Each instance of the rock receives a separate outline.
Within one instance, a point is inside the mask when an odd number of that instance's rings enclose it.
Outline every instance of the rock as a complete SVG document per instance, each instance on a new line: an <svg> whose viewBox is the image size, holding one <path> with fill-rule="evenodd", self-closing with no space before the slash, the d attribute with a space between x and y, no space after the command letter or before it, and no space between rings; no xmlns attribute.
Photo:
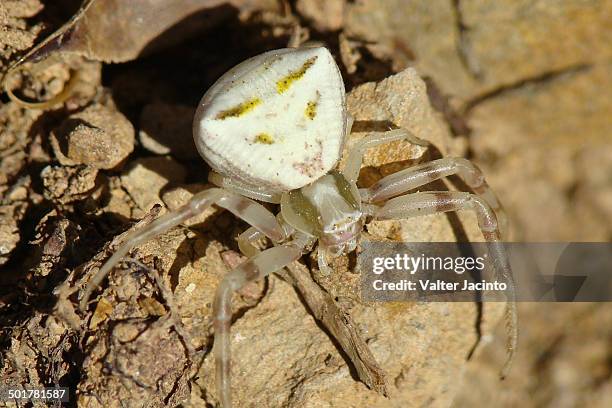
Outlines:
<svg viewBox="0 0 612 408"><path fill-rule="evenodd" d="M114 340L107 344L103 342L96 343L84 364L89 374L79 386L78 405L93 407L121 407L121 401L135 407L145 401L147 407L161 407L180 404L188 395L187 364L186 358L179 336L167 326L162 325L150 326L143 320L139 322L119 322L111 326L107 325L96 329L100 335ZM121 373L121 375L108 376L103 374L110 368L110 372ZM94 389L98 390L95 397L85 390ZM137 384L132 380L137 379Z"/></svg>
<svg viewBox="0 0 612 408"><path fill-rule="evenodd" d="M192 133L192 125L195 109L192 107L159 103L154 103L145 106L141 114L140 123L139 139L144 148L154 153L162 155L171 153L176 157L184 160L200 158L194 143Z"/></svg>
<svg viewBox="0 0 612 408"><path fill-rule="evenodd" d="M0 59L7 60L15 53L21 51L25 51L33 45L38 34L43 28L43 24L39 24L31 25L27 23L28 19L32 18L43 9L43 5L37 0L26 0L22 1L8 1L0 3L0 32L2 32L2 36L0 36Z"/></svg>
<svg viewBox="0 0 612 408"><path fill-rule="evenodd" d="M491 89L505 85L517 83L527 78L535 78L546 73L558 72L580 66L607 61L612 57L612 49L606 45L612 41L612 28L609 22L612 15L612 2L579 2L550 0L529 4L508 0L496 2L493 8L488 1L478 0L462 0L459 4L459 11L466 28L463 39L466 49L466 55L471 62L485 87Z"/></svg>
<svg viewBox="0 0 612 408"><path fill-rule="evenodd" d="M593 146L585 146L576 159L577 176L581 181L581 185L576 193L578 205L585 204L586 208L578 209L577 215L592 213L598 224L600 220L612 220L612 180L609 175L612 175L612 148L609 144L605 147L595 144ZM612 228L609 224L607 230L612 234ZM593 169L598 169L598 171L593 171Z"/></svg>
<svg viewBox="0 0 612 408"><path fill-rule="evenodd" d="M490 72L516 78L516 74L530 75L545 67L562 71L504 89L480 101L469 112L469 123L473 130L471 146L474 158L498 193L510 216L512 240L530 242L596 241L609 242L612 235L612 154L610 113L612 102L606 90L612 86L612 67L609 49L602 49L610 33L610 24L601 23L610 15L610 2L588 3L546 2L513 8L510 14L503 10L482 7L480 2L462 1L470 15L488 15L492 23L480 21L473 35L480 40L474 44L481 58L491 64ZM612 402L611 385L609 367L601 340L610 338L610 307L605 303L547 304L520 304L521 337L517 359L509 377L501 383L493 375L504 357L499 352L501 344L497 341L482 349L468 365L455 406L517 406L533 404L551 406L569 403L575 406L609 406ZM492 44L484 37L486 33L495 36L511 34L512 42L502 46L510 52L494 62L484 49ZM533 19L529 26L514 19L524 13L525 19ZM502 66L509 58L516 62L509 66Z"/></svg>
<svg viewBox="0 0 612 408"><path fill-rule="evenodd" d="M438 116L429 103L425 84L414 69L408 69L377 83L368 83L358 87L349 94L347 101L348 108L355 120L351 136L346 146L345 151L357 140L374 131L384 131L400 127L429 142L443 155L452 156L462 156L466 150L466 139L451 137L447 126ZM368 151L364 157L363 167L375 167L404 160L416 161L423 158L425 151L423 147L404 142L395 142L381 148ZM392 165L382 169L382 175L399 170L398 165ZM373 178L362 173L362 179Z"/></svg>
<svg viewBox="0 0 612 408"><path fill-rule="evenodd" d="M458 374L465 362L465 354L476 341L472 328L475 305L455 303L357 305L350 309L351 315L358 324L376 358L391 380L390 400L368 389L361 383L354 380L347 365L328 336L320 330L290 286L274 278L271 283L273 289L256 308L250 310L232 326L233 380L233 397L237 406L253 405L258 406L362 406L375 407L402 406L421 406L427 403L443 406L449 405L458 389L453 373ZM214 371L214 363L209 356L202 367L198 384L210 390L214 390L214 375L204 375ZM499 309L484 311L495 320L499 317Z"/></svg>
<svg viewBox="0 0 612 408"><path fill-rule="evenodd" d="M10 343L6 345L6 354L11 357L4 360L4 367L11 367L12 371L2 377L12 384L24 382L34 387L45 387L44 374L37 369L36 358L36 352L44 353L50 357L49 364L56 366L58 374L63 377L70 371L70 365L65 363L58 354L66 345L65 335L66 329L59 320L52 316L45 318L40 314L30 318L27 326L14 328L14 334L10 339ZM26 338L31 337L39 339L35 350Z"/></svg>
<svg viewBox="0 0 612 408"><path fill-rule="evenodd" d="M73 112L85 108L94 101L114 109L115 103L108 92L102 87L102 63L98 61L94 61L74 54L66 54L61 60L62 64L62 68L68 72L66 79L61 88L57 93L61 92L65 86L69 86L68 80L75 79L73 88L71 90L70 97L65 101L65 105L68 111ZM124 121L121 121L122 125Z"/></svg>
<svg viewBox="0 0 612 408"><path fill-rule="evenodd" d="M602 200L610 185L608 160L612 152L610 137L612 130L609 119L612 102L600 89L612 86L612 64L602 64L586 70L565 75L498 95L475 106L471 113L470 124L473 129L472 148L479 164L510 213L515 238L530 241L549 241L553 239L565 241L607 241L612 233L609 223L601 221L607 218L597 201ZM580 208L575 207L579 197ZM589 101L580 104L575 101Z"/></svg>
<svg viewBox="0 0 612 408"><path fill-rule="evenodd" d="M11 184L27 164L29 159L42 159L39 157L34 157L29 147L33 148L40 145L38 140L32 143L33 135L30 133L35 129L33 125L37 122L42 114L40 110L24 109L12 102L0 105L0 186L7 184Z"/></svg>
<svg viewBox="0 0 612 408"><path fill-rule="evenodd" d="M126 219L134 218L132 213L136 212L140 215L142 215L142 210L138 209L134 201L126 190L122 186L121 180L120 176L108 177L108 183L109 195L107 204L103 209L103 213L109 213L120 216Z"/></svg>
<svg viewBox="0 0 612 408"><path fill-rule="evenodd" d="M335 31L340 29L344 22L345 4L345 0L298 0L295 6L298 12L304 17L319 31Z"/></svg>
<svg viewBox="0 0 612 408"><path fill-rule="evenodd" d="M247 312L232 325L233 397L237 406L358 406L380 407L395 406L449 405L458 391L456 377L461 371L470 348L477 340L473 329L476 318L476 305L456 303L384 303L366 304L359 299L360 278L346 262L341 261L334 264L334 273L319 283L349 311L374 354L391 381L390 400L375 393L353 378L345 360L327 335L322 332L291 287L275 278L271 279L269 294L255 307ZM465 144L452 140L449 131L429 107L424 84L414 70L408 70L377 84L366 84L353 90L348 97L348 108L357 121L388 121L397 126L405 126L419 136L432 140L442 150L460 152ZM425 241L455 241L455 232L444 213L410 220L372 222L367 227L372 239L391 239ZM423 156L423 149L399 145L372 149L365 165L374 167L397 160L410 162ZM209 354L200 372L199 385L214 394L214 359ZM484 314L488 333L501 316L504 304L486 304ZM470 239L482 240L474 215L461 213L459 217ZM365 135L365 123L358 133L352 135L348 145Z"/></svg>
<svg viewBox="0 0 612 408"><path fill-rule="evenodd" d="M35 236L29 242L32 249L29 258L29 262L35 266L30 271L38 277L47 276L56 268L63 266L67 260L74 261L75 256L71 256L70 250L79 238L79 228L75 223L65 218L58 214L57 210L52 210L43 217L35 228Z"/></svg>
<svg viewBox="0 0 612 408"><path fill-rule="evenodd" d="M0 376L9 384L28 384L39 387L68 379L82 406L169 406L202 407L216 404L212 355L212 298L232 259L238 259L235 237L249 226L218 206L130 251L97 290L88 314L76 313L77 293L66 291L95 273L121 243L118 233L143 216L148 206L162 202L171 210L184 204L206 184L185 184L185 160L199 160L191 146L190 110L209 84L240 59L284 45L297 18L314 40L322 39L341 57L347 90L374 79L382 82L356 87L349 97L350 110L358 119L347 147L368 133L401 125L433 143L443 155L466 155L476 161L508 210L514 241L609 241L612 236L612 152L610 120L611 2L563 0L485 2L481 0L410 2L403 0L318 1L295 0L289 13L274 12L285 2L263 1L239 0L253 11L245 14L242 7L220 7L229 13L224 27L131 64L112 67L101 86L100 64L62 54L62 61L39 63L11 76L17 93L27 99L44 99L61 91L73 73L80 78L63 109L46 112L23 108L5 99L0 104L0 277L7 288L0 296L0 319L5 340L0 357ZM316 323L295 290L275 276L233 295L233 395L237 406L309 407L495 406L547 405L611 406L610 346L612 313L606 304L520 304L519 316L521 328L517 360L507 380L500 383L497 375L505 357L504 326L493 329L504 305L421 303L371 304L360 301L360 279L351 256L336 259L331 276L320 275L312 254L303 258L316 282L348 312L389 378L390 399L384 399L361 384L335 342ZM64 169L51 162L48 133L69 114L92 104L114 111L110 94L123 111L138 119L139 141L154 155L173 155L149 163L143 148L126 157L134 166L116 167L92 177L99 165L82 166L68 156L68 144L56 138L54 150ZM427 241L482 238L471 213L367 223L363 239ZM42 28L55 26L56 5L42 13L40 0L0 1L0 69L31 48ZM398 169L432 158L431 151L403 142L368 151L358 184L363 187ZM172 292L188 340L200 353L188 360L183 336L173 325L169 305L156 289L152 273L157 271ZM112 121L84 129L97 141L96 128L106 132ZM470 137L451 137L437 110L453 123L453 133ZM203 166L188 182L204 181L207 166ZM474 357L466 364L467 355L476 344ZM444 182L426 188L445 188Z"/></svg>
<svg viewBox="0 0 612 408"><path fill-rule="evenodd" d="M465 357L476 341L477 306L469 303L363 303L359 296L359 275L345 258L341 258L331 276L319 282L350 313L377 360L388 374L391 400L385 398L355 380L347 363L335 344L319 326L291 286L275 277L257 283L258 287L234 295L232 309L236 319L232 328L232 392L236 406L315 406L322 405L387 407L391 403L400 406L419 406L434 401L442 405L449 405L458 389L456 379L465 363ZM122 360L125 346L117 339L122 336L108 323L150 314L138 299L155 297L151 279L145 279L149 267L161 272L170 288L191 342L197 348L211 347L213 297L220 281L227 271L228 250L236 250L235 237L247 227L229 212L211 208L198 221L206 230L177 227L135 249L130 256L139 262L126 262L111 274L109 285L101 296L114 305L89 336L108 336L111 342L91 342L87 350L80 390L104 388L102 401L134 401L149 397L148 391L137 384L152 384L160 378L160 371L149 369L150 355L132 352L130 361ZM354 90L348 97L351 112L357 120L357 133L351 136L351 143L367 134L368 121L407 127L419 136L429 139L444 152L461 152L464 144L455 140L428 104L425 86L414 70L408 70L378 84L366 84ZM122 187L142 209L159 200L160 193L170 210L179 206L206 185L183 186L163 191L171 181L179 183L185 178L185 170L168 157L138 159L121 177ZM369 236L375 239L401 239L455 241L455 231L444 214L432 216L399 221L383 221L368 224ZM183 366L173 361L185 352L178 338L155 334L160 327L147 328L148 352L155 353L157 367L163 367L168 378L178 379ZM369 152L366 166L374 169L398 159L405 165L424 158L425 149L400 144L391 147L383 146ZM214 360L209 352L199 372L197 383L203 390L194 394L186 407L216 403ZM131 375L127 381L139 390L130 397L112 374L101 370L106 365L120 367ZM501 315L504 304L485 304L483 332L488 334ZM474 216L468 213L458 215L470 238L481 239ZM181 391L185 383L177 379Z"/></svg>
<svg viewBox="0 0 612 408"><path fill-rule="evenodd" d="M445 0L436 0L424 2L407 2L403 0L365 0L347 4L345 32L348 37L369 43L373 42L385 45L389 51L388 55L393 61L393 69L403 69L409 66L416 66L422 74L432 77L444 92L461 97L469 95L479 85L466 68L458 51L459 36L455 11L452 3Z"/></svg>
<svg viewBox="0 0 612 408"><path fill-rule="evenodd" d="M128 119L116 110L100 105L92 105L72 115L53 131L51 141L56 156L62 165L69 165L84 164L100 169L112 169L122 163L133 150L134 146L134 129Z"/></svg>
<svg viewBox="0 0 612 408"><path fill-rule="evenodd" d="M460 386L462 390L455 401L455 406L533 406L535 397L538 404L549 406L563 405L570 401L575 406L606 407L612 403L611 383L608 375L609 339L612 335L612 315L609 303L523 303L520 310L523 323L521 347L510 375L501 383L496 376L495 366L505 358L499 352L502 342L496 341L481 349L476 357L468 364ZM538 375L525 375L536 371ZM586 333L589 341L584 341Z"/></svg>
<svg viewBox="0 0 612 408"><path fill-rule="evenodd" d="M87 343L82 379L78 386L80 393L80 403L92 406L120 407L119 400L132 406L145 399L151 407L167 407L167 400L174 401L174 405L184 402L187 398L192 365L187 364L184 342L169 325L168 320L162 317L157 323L143 319L151 315L149 304L156 303L158 308L165 303L155 295L155 285L147 268L156 269L172 291L193 346L199 348L206 347L210 340L212 297L217 286L227 270L221 256L226 247L218 240L228 233L217 228L205 234L180 226L142 244L134 252L134 257L141 263L126 262L112 274L107 288L103 290L101 298L102 305L95 308L95 328L91 327L86 336L91 339L108 338L109 342L92 341ZM261 295L256 298L241 298L236 295L234 303L235 310L245 310L254 306L260 299ZM113 367L131 375L124 378L106 367ZM98 399L93 398L85 391L99 388ZM259 282L260 293L264 292L264 282ZM141 273L133 273L136 268Z"/></svg>
<svg viewBox="0 0 612 408"><path fill-rule="evenodd" d="M35 151L40 147L40 140L36 136L36 132L29 132L43 112L35 110L23 109L11 102L0 105L0 265L5 264L9 259L12 252L17 246L21 239L20 224L32 202L34 195L31 188L31 178L26 175L28 160L44 159Z"/></svg>
<svg viewBox="0 0 612 408"><path fill-rule="evenodd" d="M608 23L612 9L611 2L581 2L549 0L531 4L509 0L496 2L493 8L490 2L479 0L411 2L400 0L366 0L347 4L345 31L349 37L388 45L395 67L416 66L422 74L431 77L444 92L457 98L457 104L497 89L564 70L609 60L612 52L607 45L612 37L612 30Z"/></svg>

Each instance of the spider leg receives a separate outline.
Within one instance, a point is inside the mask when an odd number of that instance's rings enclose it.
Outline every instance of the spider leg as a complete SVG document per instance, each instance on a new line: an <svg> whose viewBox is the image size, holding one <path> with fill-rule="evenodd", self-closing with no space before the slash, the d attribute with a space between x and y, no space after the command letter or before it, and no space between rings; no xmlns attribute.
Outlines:
<svg viewBox="0 0 612 408"><path fill-rule="evenodd" d="M304 241L294 240L286 245L273 247L257 254L228 273L218 287L213 305L214 325L215 336L213 348L216 365L216 380L218 395L223 408L231 408L230 365L230 338L231 316L231 299L233 292L251 282L264 277L283 268L301 257L303 248L305 244Z"/></svg>
<svg viewBox="0 0 612 408"><path fill-rule="evenodd" d="M230 211L236 216L247 222L273 241L278 242L282 241L288 237L286 231L273 214L262 205L250 199L226 191L225 195L216 201L215 204Z"/></svg>
<svg viewBox="0 0 612 408"><path fill-rule="evenodd" d="M317 261L320 272L325 276L327 276L331 275L333 271L327 262L327 251L320 245L318 245L317 250Z"/></svg>
<svg viewBox="0 0 612 408"><path fill-rule="evenodd" d="M507 217L499 201L487 183L480 169L467 159L450 157L436 160L405 169L385 177L367 189L359 189L363 202L370 203L385 201L390 198L407 192L436 180L452 175L457 175L478 195L484 199L491 208L495 211L502 236L507 230Z"/></svg>
<svg viewBox="0 0 612 408"><path fill-rule="evenodd" d="M378 132L363 138L357 142L349 149L347 158L343 167L342 172L349 182L356 182L363 159L366 150L390 142L401 140L406 140L413 144L426 147L431 146L428 142L417 137L408 131L400 128L384 132Z"/></svg>
<svg viewBox="0 0 612 408"><path fill-rule="evenodd" d="M276 242L283 241L286 237L285 231L273 214L260 204L249 199L218 188L213 188L194 195L188 203L176 210L163 215L144 227L128 234L123 243L90 280L86 287L79 306L81 310L85 310L92 293L100 284L116 264L132 249L138 245L161 234L202 212L211 205L215 204L228 210L241 219L254 226L264 235Z"/></svg>
<svg viewBox="0 0 612 408"><path fill-rule="evenodd" d="M241 253L247 257L251 257L261 252L261 250L252 244L266 235L263 232L255 227L250 227L236 238ZM283 229L284 237L289 237L295 232L294 228L287 224L281 217L277 217L277 221L281 229ZM279 239L273 243L276 245L280 244Z"/></svg>
<svg viewBox="0 0 612 408"><path fill-rule="evenodd" d="M493 261L494 271L497 277L504 280L508 287L508 294L506 314L507 344L508 355L500 374L502 378L506 376L511 366L516 350L518 337L516 300L514 282L511 269L506 252L500 239L500 233L495 214L488 203L478 195L462 192L421 192L393 198L371 213L376 219L387 219L406 218L451 211L470 210L476 213L479 227L486 241L489 254Z"/></svg>

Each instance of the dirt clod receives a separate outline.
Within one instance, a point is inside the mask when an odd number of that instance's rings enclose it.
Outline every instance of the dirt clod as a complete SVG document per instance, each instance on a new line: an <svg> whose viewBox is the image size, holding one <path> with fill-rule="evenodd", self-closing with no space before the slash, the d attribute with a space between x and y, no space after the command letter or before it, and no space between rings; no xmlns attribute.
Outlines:
<svg viewBox="0 0 612 408"><path fill-rule="evenodd" d="M96 185L96 178L98 170L92 167L83 166L75 167L51 166L46 166L41 173L41 177L45 188L44 196L48 199L56 202L60 204L66 204L82 199L92 191Z"/></svg>
<svg viewBox="0 0 612 408"><path fill-rule="evenodd" d="M25 212L26 206L22 203L14 203L6 205L0 205L0 265L4 264L7 261L10 254L16 247L20 240L19 222Z"/></svg>
<svg viewBox="0 0 612 408"><path fill-rule="evenodd" d="M68 117L52 134L52 142L55 154L62 165L71 165L84 164L100 169L111 169L117 167L134 149L134 129L130 121L115 109L96 104L88 107L82 111Z"/></svg>
<svg viewBox="0 0 612 408"><path fill-rule="evenodd" d="M183 183L187 174L186 170L182 165L169 157L151 157L139 159L134 161L121 177L121 182L123 187L141 210L149 210L155 203L163 204L160 197L162 189L169 188L174 184Z"/></svg>
<svg viewBox="0 0 612 408"><path fill-rule="evenodd" d="M32 46L38 34L43 27L39 24L28 26L27 19L32 17L39 13L43 7L40 1L36 0L8 0L0 2L0 59L5 59L10 57L16 52L24 50Z"/></svg>

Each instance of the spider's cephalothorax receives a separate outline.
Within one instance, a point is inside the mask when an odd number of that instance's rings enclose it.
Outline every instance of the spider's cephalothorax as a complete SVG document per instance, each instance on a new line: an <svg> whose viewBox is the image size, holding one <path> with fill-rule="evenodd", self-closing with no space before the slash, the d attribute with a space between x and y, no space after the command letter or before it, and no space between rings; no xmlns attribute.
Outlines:
<svg viewBox="0 0 612 408"><path fill-rule="evenodd" d="M226 274L217 291L213 306L215 336L214 349L219 402L226 408L231 406L230 367L231 294L253 280L260 279L297 261L318 241L320 269L330 271L325 262L326 254L336 256L354 250L366 216L376 219L391 219L415 217L440 212L468 210L476 213L480 229L488 245L497 277L506 281L510 290L507 317L509 355L504 371L509 368L517 340L517 321L511 272L500 238L500 225L504 219L501 207L479 169L463 158L444 158L405 169L385 177L369 188L357 189L356 182L365 149L400 140L427 146L426 142L401 129L373 133L350 146L343 168L336 169L351 122L346 107L343 81L333 57L325 47L274 50L254 57L240 64L221 77L202 98L195 115L193 125L194 139L199 152L212 168L208 179L217 186L194 195L187 205L166 214L127 236L124 243L89 282L81 301L81 309L85 308L91 293L119 260L137 245L195 216L214 204L229 211L252 226L237 238L239 248L249 259ZM410 193L414 190L449 175L460 176L474 193L451 191ZM262 251L252 244L264 235L275 245ZM280 212L278 216L254 200L280 204Z"/></svg>
<svg viewBox="0 0 612 408"><path fill-rule="evenodd" d="M334 170L319 179L312 184L284 194L281 199L281 212L285 221L297 230L315 237L319 239L319 250L327 251L334 257L354 250L363 225L363 215L361 209L361 199L356 185L348 181L342 173Z"/></svg>

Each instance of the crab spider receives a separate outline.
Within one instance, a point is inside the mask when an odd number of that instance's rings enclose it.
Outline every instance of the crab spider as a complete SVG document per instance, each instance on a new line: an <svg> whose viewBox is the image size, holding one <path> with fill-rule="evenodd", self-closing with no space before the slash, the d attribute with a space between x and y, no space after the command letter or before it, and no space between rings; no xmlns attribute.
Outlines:
<svg viewBox="0 0 612 408"><path fill-rule="evenodd" d="M405 169L385 177L369 188L358 189L356 182L364 153L367 149L398 140L424 145L428 144L402 129L373 134L361 140L350 149L343 168L337 166L352 121L346 110L344 85L338 68L328 50L323 47L272 50L247 60L224 74L204 95L196 112L193 126L195 143L202 157L213 168L208 179L218 187L198 193L182 208L168 213L127 236L125 241L89 282L80 301L84 309L92 292L110 271L132 248L200 213L213 204L229 211L252 226L238 237L239 248L249 258L226 275L217 290L213 305L214 323L214 350L218 396L223 408L231 407L230 376L230 335L232 294L250 282L260 279L287 266L318 245L319 270L329 273L326 256L336 257L354 250L366 219L398 219L449 211L470 210L476 214L479 226L493 260L496 275L507 282L511 293L507 309L508 357L502 373L509 369L517 342L517 319L511 270L501 240L498 222L503 216L502 209L479 169L464 158L444 158ZM416 188L450 175L458 175L474 192L408 192ZM251 243L265 235L275 246L260 252ZM280 204L280 214L276 216L257 201Z"/></svg>

